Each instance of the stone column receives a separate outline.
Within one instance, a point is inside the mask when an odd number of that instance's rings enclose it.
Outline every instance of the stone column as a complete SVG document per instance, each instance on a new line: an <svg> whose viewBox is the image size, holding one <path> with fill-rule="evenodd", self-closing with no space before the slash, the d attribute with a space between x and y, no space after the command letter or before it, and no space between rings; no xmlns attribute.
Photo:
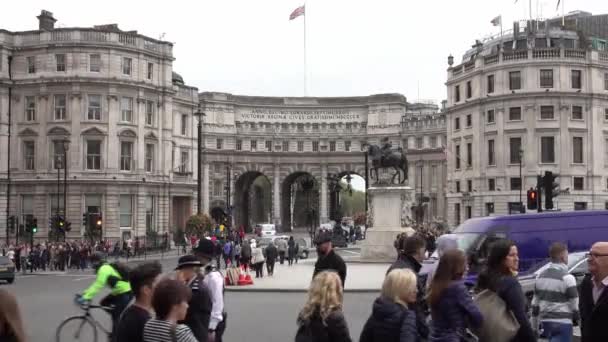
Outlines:
<svg viewBox="0 0 608 342"><path fill-rule="evenodd" d="M203 162L203 178L201 184L202 189L199 189L199 191L202 191L202 204L203 208L202 213L210 215L209 214L210 205L209 200L209 163L205 162L204 164Z"/></svg>
<svg viewBox="0 0 608 342"><path fill-rule="evenodd" d="M280 212L281 204L280 181L280 167L278 163L274 163L273 186L273 202L272 200L273 206L273 223L278 226L281 225L281 216Z"/></svg>
<svg viewBox="0 0 608 342"><path fill-rule="evenodd" d="M320 212L319 214L320 224L327 223L328 221L328 209L327 202L328 198L327 179L327 165L322 163L321 168L321 178L320 201Z"/></svg>

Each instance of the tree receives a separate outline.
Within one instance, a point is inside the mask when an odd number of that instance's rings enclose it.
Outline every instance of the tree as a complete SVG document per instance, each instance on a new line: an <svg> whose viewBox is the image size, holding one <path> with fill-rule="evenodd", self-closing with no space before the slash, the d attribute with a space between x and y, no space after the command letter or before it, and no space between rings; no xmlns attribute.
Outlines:
<svg viewBox="0 0 608 342"><path fill-rule="evenodd" d="M186 223L185 233L189 236L193 234L196 234L200 236L203 236L205 232L211 233L214 225L214 221L206 214L195 214L188 219Z"/></svg>
<svg viewBox="0 0 608 342"><path fill-rule="evenodd" d="M366 213L364 212L359 212L354 215L353 214L353 218L355 225L366 225Z"/></svg>

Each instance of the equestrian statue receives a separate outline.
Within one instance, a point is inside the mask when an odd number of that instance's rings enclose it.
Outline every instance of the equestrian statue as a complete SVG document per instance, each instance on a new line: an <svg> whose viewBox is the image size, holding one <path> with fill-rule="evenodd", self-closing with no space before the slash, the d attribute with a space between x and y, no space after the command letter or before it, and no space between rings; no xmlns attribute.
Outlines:
<svg viewBox="0 0 608 342"><path fill-rule="evenodd" d="M391 179L391 183L395 183L395 178L397 178L397 184L403 184L408 178L408 162L405 153L401 147L393 148L387 136L381 140L382 146L366 144L368 157L371 162L370 173L370 177L376 181L376 183L379 182L378 169L385 168L393 168L395 171Z"/></svg>

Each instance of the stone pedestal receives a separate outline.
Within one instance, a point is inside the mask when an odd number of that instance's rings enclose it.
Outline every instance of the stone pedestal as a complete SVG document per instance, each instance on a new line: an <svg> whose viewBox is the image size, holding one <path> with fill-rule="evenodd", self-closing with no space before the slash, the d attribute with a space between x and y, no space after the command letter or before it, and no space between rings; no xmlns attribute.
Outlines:
<svg viewBox="0 0 608 342"><path fill-rule="evenodd" d="M364 242L361 249L361 261L394 261L397 255L394 245L394 240L399 233L406 232L413 234L411 213L411 209L414 199L414 189L408 186L386 185L381 185L368 188L369 208L368 206L369 225Z"/></svg>

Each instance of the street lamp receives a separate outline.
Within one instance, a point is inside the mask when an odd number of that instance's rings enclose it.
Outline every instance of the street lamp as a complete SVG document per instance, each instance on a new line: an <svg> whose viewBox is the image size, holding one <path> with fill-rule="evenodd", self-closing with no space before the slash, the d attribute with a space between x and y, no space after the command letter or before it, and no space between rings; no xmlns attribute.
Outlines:
<svg viewBox="0 0 608 342"><path fill-rule="evenodd" d="M201 192L202 176L202 169L201 171L203 153L202 152L202 140L203 136L202 123L206 115L201 109L200 103L196 111L192 114L198 118L198 123L197 128L198 128L197 151L197 213L199 216L202 212L202 196Z"/></svg>
<svg viewBox="0 0 608 342"><path fill-rule="evenodd" d="M314 210L311 204L311 193L314 187L314 178L310 176L300 179L300 185L302 189L307 195L307 212L309 220L309 233L312 241L314 241L315 232L314 223Z"/></svg>
<svg viewBox="0 0 608 342"><path fill-rule="evenodd" d="M522 174L522 164L523 150L520 146L519 152L518 150L519 162L519 177L520 181L519 198L520 209L520 213L524 213L525 212L522 199L522 190L524 182L523 183Z"/></svg>

